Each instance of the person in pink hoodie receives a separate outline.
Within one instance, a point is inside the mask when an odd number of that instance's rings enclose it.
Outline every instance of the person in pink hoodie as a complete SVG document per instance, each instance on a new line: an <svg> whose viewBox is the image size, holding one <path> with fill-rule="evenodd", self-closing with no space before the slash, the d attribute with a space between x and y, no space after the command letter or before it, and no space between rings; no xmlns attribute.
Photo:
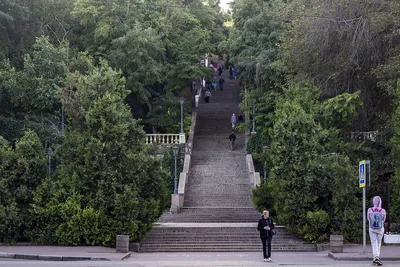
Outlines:
<svg viewBox="0 0 400 267"><path fill-rule="evenodd" d="M383 265L379 258L380 254L381 243L384 233L384 223L386 219L386 210L381 207L382 201L378 195L373 198L373 207L368 209L368 213L367 218L369 222L369 234L371 242L373 257L373 264L379 266Z"/></svg>

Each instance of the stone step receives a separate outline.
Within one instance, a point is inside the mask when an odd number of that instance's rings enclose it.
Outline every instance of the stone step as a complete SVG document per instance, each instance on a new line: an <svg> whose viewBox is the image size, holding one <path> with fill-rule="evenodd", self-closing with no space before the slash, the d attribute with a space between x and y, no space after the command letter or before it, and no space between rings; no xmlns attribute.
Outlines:
<svg viewBox="0 0 400 267"><path fill-rule="evenodd" d="M248 200L236 201L237 202L227 200L225 201L214 201L203 199L190 199L190 198L186 201L185 199L185 205L194 206L192 207L198 206L211 205L215 205L222 204L228 206L234 207L240 205L247 204L251 204L251 200L249 198Z"/></svg>
<svg viewBox="0 0 400 267"><path fill-rule="evenodd" d="M207 187L213 187L218 186L217 192L221 195L233 195L231 194L239 195L243 194L247 195L251 195L251 190L250 185L242 186L239 184L235 185L235 184L228 185L230 186L224 184L210 185L209 184L199 185L192 184L192 185L185 190L185 194L188 195L204 195L208 194L212 190L211 189Z"/></svg>
<svg viewBox="0 0 400 267"><path fill-rule="evenodd" d="M192 236L197 238L195 240L188 238L183 238L167 236L169 237L167 238L161 235L155 236L157 235L153 235L148 237L151 238L151 241L144 241L143 244L145 243L148 244L153 242L156 243L195 243L193 244L201 243L208 244L206 243L214 244L230 242L231 243L240 243L238 242L247 243L255 243L259 244L260 240L259 236L250 237L244 236L243 237L239 236L235 238L224 238L224 236L220 236L219 238L207 239L200 236ZM281 238L274 238L274 244L281 245L285 245L289 244L293 245L298 244L306 244L303 242L290 242L292 241L291 237ZM154 239L157 238L157 240Z"/></svg>
<svg viewBox="0 0 400 267"><path fill-rule="evenodd" d="M184 206L181 210L181 215L191 213L191 214L195 213L208 214L212 215L214 214L218 214L221 216L227 216L231 214L237 216L237 215L248 214L256 214L258 215L258 219L261 218L261 213L260 213L253 208L252 204L248 206L238 206L234 207L226 206L217 206L211 207L207 206L201 207L196 207Z"/></svg>
<svg viewBox="0 0 400 267"><path fill-rule="evenodd" d="M192 252L260 252L262 248L262 245L249 246L245 244L234 246L235 245L229 246L204 246L204 245L193 247L194 246L182 245L173 246L169 245L155 247L151 246L144 245L143 247L140 247L140 252ZM284 247L276 246L272 245L272 252L316 252L316 245L306 246L288 246Z"/></svg>
<svg viewBox="0 0 400 267"><path fill-rule="evenodd" d="M162 216L159 220L159 222L166 222L187 223L222 223L228 221L229 221L237 223L243 222L241 223L249 223L254 222L259 217L257 216L246 215L246 217L225 217L215 216L215 217L208 215L204 215L200 214L196 216L195 215L189 216L188 215L182 216Z"/></svg>
<svg viewBox="0 0 400 267"><path fill-rule="evenodd" d="M188 182L191 183L197 183L203 181L206 183L214 184L214 183L218 184L219 183L224 184L228 183L237 184L251 183L247 174L237 175L229 173L222 173L214 172L216 173L196 171L198 172L189 171L188 176Z"/></svg>
<svg viewBox="0 0 400 267"><path fill-rule="evenodd" d="M159 223L160 222L171 223L221 223L226 222L226 220L198 217L200 218L192 218L188 219L184 218L170 218L160 219ZM248 223L254 221L250 218L251 219L238 219L234 218L230 221L237 223Z"/></svg>
<svg viewBox="0 0 400 267"><path fill-rule="evenodd" d="M217 193L219 192L212 192L215 193L211 195L199 194L195 194L187 195L185 198L185 206L190 206L188 203L194 200L196 200L200 201L205 204L201 205L197 205L199 204L198 202L196 206L214 206L218 205L231 206L233 205L225 205L223 204L230 201L232 202L231 204L247 203L248 200L252 200L250 194L242 194L234 195L230 194L222 195ZM206 203L213 203L213 205L209 205ZM252 202L250 202L249 206L250 206ZM239 205L242 206L247 206L245 205Z"/></svg>

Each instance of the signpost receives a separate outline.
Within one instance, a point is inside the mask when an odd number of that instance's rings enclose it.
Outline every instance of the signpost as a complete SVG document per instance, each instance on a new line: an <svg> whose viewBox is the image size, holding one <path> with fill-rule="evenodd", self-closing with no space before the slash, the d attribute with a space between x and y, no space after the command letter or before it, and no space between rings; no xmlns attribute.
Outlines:
<svg viewBox="0 0 400 267"><path fill-rule="evenodd" d="M366 186L370 186L370 161L368 160L364 160L359 162L359 187L363 189L363 250L362 254L366 254Z"/></svg>

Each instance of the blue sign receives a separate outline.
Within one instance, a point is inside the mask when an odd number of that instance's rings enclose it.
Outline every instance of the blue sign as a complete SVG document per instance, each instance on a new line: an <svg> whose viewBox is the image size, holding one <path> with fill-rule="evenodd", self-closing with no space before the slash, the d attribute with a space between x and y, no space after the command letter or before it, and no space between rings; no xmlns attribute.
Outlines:
<svg viewBox="0 0 400 267"><path fill-rule="evenodd" d="M366 171L365 173L366 165L366 161L364 160L359 162L359 187L362 188L366 186Z"/></svg>

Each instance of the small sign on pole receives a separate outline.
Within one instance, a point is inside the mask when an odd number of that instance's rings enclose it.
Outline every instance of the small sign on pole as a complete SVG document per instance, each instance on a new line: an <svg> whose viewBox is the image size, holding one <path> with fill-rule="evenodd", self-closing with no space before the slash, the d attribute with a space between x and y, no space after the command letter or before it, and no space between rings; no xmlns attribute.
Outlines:
<svg viewBox="0 0 400 267"><path fill-rule="evenodd" d="M359 187L361 188L365 187L366 176L365 171L366 161L364 160L359 162Z"/></svg>
<svg viewBox="0 0 400 267"><path fill-rule="evenodd" d="M362 188L370 186L370 161L368 160L364 160L359 162L359 187Z"/></svg>

